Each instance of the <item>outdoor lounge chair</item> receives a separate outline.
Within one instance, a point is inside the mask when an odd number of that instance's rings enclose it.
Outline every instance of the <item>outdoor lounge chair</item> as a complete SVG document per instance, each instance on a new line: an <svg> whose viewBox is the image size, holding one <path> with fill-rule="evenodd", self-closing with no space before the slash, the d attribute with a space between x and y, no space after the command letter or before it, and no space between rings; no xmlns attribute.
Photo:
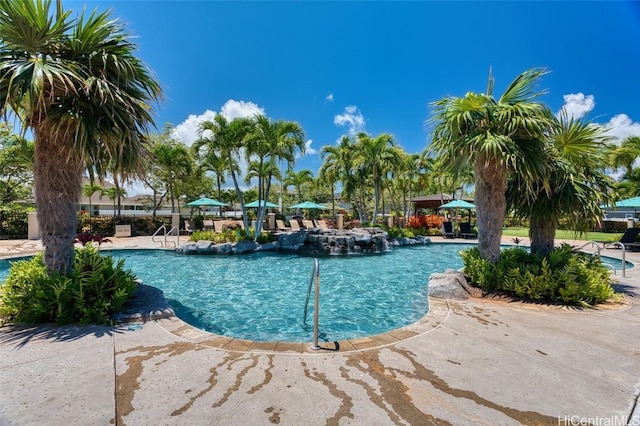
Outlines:
<svg viewBox="0 0 640 426"><path fill-rule="evenodd" d="M443 238L455 238L455 234L453 230L453 226L452 222L442 222L442 226L441 230Z"/></svg>
<svg viewBox="0 0 640 426"><path fill-rule="evenodd" d="M291 220L290 218L290 224L291 230L296 231L302 230L299 224L297 219L292 218Z"/></svg>
<svg viewBox="0 0 640 426"><path fill-rule="evenodd" d="M468 239L472 239L477 238L477 236L475 232L471 229L471 226L470 222L460 222L459 224L460 230L460 234L463 238Z"/></svg>
<svg viewBox="0 0 640 426"><path fill-rule="evenodd" d="M188 234L186 235L190 235L195 231L195 227L192 220L184 220L184 233Z"/></svg>
<svg viewBox="0 0 640 426"><path fill-rule="evenodd" d="M329 227L327 225L326 221L322 219L317 219L319 220L315 220L316 227L322 229L329 229Z"/></svg>
<svg viewBox="0 0 640 426"><path fill-rule="evenodd" d="M213 227L216 233L223 233L226 223L226 221L220 220L215 220L217 221L213 221Z"/></svg>
<svg viewBox="0 0 640 426"><path fill-rule="evenodd" d="M640 228L633 227L635 228L628 228L620 239L619 242L624 245L625 249L633 251L640 250L640 242L636 242L636 239L640 233Z"/></svg>
<svg viewBox="0 0 640 426"><path fill-rule="evenodd" d="M286 227L283 220L277 219L276 220L276 230L281 231L288 231L292 229L287 227Z"/></svg>
<svg viewBox="0 0 640 426"><path fill-rule="evenodd" d="M307 229L315 228L316 227L313 221L311 220L302 220L303 226Z"/></svg>
<svg viewBox="0 0 640 426"><path fill-rule="evenodd" d="M203 221L203 227L205 231L214 229L214 221L212 220L206 219L204 220Z"/></svg>

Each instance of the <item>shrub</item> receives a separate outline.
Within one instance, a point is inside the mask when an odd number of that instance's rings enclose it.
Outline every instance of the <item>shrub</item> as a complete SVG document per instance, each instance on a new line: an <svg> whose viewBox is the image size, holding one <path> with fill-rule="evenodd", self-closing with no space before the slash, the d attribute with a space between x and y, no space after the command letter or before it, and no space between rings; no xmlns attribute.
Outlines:
<svg viewBox="0 0 640 426"><path fill-rule="evenodd" d="M439 229L442 225L444 218L440 216L431 214L433 215L410 216L407 222L407 227L417 229L425 228L426 229L432 228Z"/></svg>
<svg viewBox="0 0 640 426"><path fill-rule="evenodd" d="M387 230L388 236L390 238L413 238L417 235L420 233L416 233L414 229L408 228L404 228L394 227Z"/></svg>
<svg viewBox="0 0 640 426"><path fill-rule="evenodd" d="M110 256L102 256L96 247L88 244L82 248L75 248L74 268L70 275L48 274L41 253L27 260L21 260L13 263L8 278L0 287L0 319L4 322L10 321L36 323L54 321L60 325L78 321L82 324L92 323L109 324L111 314L119 312L136 288L136 277L131 271L124 269L124 259L116 261Z"/></svg>
<svg viewBox="0 0 640 426"><path fill-rule="evenodd" d="M599 259L584 253L574 251L569 245L564 244L545 256L531 254L525 249L518 247L509 248L502 251L498 262L492 263L480 258L478 247L461 251L465 273L469 277L471 284L489 292L502 292L529 301L544 300L570 305L588 306L605 302L616 295L611 287L612 281L609 272Z"/></svg>

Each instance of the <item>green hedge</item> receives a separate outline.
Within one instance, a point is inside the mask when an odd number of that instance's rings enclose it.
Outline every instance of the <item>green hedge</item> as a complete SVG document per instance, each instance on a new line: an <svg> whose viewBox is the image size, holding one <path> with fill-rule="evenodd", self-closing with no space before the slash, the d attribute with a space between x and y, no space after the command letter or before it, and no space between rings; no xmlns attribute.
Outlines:
<svg viewBox="0 0 640 426"><path fill-rule="evenodd" d="M553 250L548 256L533 255L523 248L515 247L502 250L500 258L495 264L481 258L477 246L461 252L465 273L470 279L471 284L489 292L500 292L525 300L536 301L543 300L570 305L589 306L605 302L616 295L611 285L613 281L609 272L598 258L573 250L571 246L565 244Z"/></svg>

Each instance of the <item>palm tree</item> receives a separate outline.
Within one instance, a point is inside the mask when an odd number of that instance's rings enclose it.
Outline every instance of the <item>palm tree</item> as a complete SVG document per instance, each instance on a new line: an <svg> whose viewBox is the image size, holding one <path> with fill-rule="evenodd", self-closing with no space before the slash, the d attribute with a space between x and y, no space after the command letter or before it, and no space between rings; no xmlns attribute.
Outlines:
<svg viewBox="0 0 640 426"><path fill-rule="evenodd" d="M373 213L372 224L376 223L382 191L383 180L387 172L399 163L398 151L394 149L395 145L392 135L384 133L373 138L369 135L361 132L357 136L357 151L359 155L357 156L356 163L370 172L374 191L374 209Z"/></svg>
<svg viewBox="0 0 640 426"><path fill-rule="evenodd" d="M534 84L547 72L541 69L532 69L526 71L514 79L499 99L493 98L493 79L490 73L487 94L468 93L463 97L449 97L433 103L435 110L431 120L435 125L430 150L442 156L445 163L457 174L470 167L474 170L475 188L475 199L478 229L478 244L481 257L494 263L500 257L500 243L505 215L506 204L505 191L508 178L514 174L538 176L543 172L544 146L543 142L551 127L552 115L548 108L532 100L543 93L534 91Z"/></svg>
<svg viewBox="0 0 640 426"><path fill-rule="evenodd" d="M156 144L153 148L153 160L158 166L160 170L159 175L168 189L172 208L172 213L175 212L175 201L178 195L175 190L175 185L176 181L183 180L192 173L194 167L193 160L189 150L184 144L171 141L169 142Z"/></svg>
<svg viewBox="0 0 640 426"><path fill-rule="evenodd" d="M347 186L348 176L351 172L351 164L350 157L347 150L351 148L351 143L349 137L345 135L341 139L339 145L329 146L322 147L320 151L323 162L319 173L321 178L331 184L332 198L332 216L335 220L335 183L342 180L343 194L346 195L344 188Z"/></svg>
<svg viewBox="0 0 640 426"><path fill-rule="evenodd" d="M88 17L82 12L76 19L58 3L57 10L53 11L50 0L21 1L0 0L0 100L0 114L12 111L21 120L23 128L32 130L35 141L35 163L34 170L37 213L44 252L43 260L49 270L64 273L72 270L77 222L77 205L82 189L83 170L87 167L101 175L106 173L105 156L121 170L136 170L145 145L145 133L153 122L151 104L161 96L160 84L135 54L137 49L120 23L109 16L109 12L93 12Z"/></svg>
<svg viewBox="0 0 640 426"><path fill-rule="evenodd" d="M552 251L557 227L561 218L566 219L570 228L578 232L586 232L601 221L602 213L600 205L610 201L609 197L612 181L604 172L606 165L605 150L606 138L601 127L595 126L588 122L570 119L566 115L561 117L550 134L545 152L548 158L544 163L548 165L544 176L536 179L532 182L524 182L531 177L523 175L515 175L508 184L507 197L508 203L520 217L528 217L530 221L531 252L545 255Z"/></svg>
<svg viewBox="0 0 640 426"><path fill-rule="evenodd" d="M126 190L117 186L113 186L102 190L101 193L100 198L105 195L113 202L113 214L114 220L118 213L116 207L116 201L119 197L126 196Z"/></svg>
<svg viewBox="0 0 640 426"><path fill-rule="evenodd" d="M640 156L640 136L632 136L625 138L619 146L611 150L609 161L614 168L623 167L626 169L626 174L631 173L634 163Z"/></svg>
<svg viewBox="0 0 640 426"><path fill-rule="evenodd" d="M298 198L298 202L302 202L302 186L309 183L313 182L314 177L312 172L307 169L303 169L302 171L296 172L292 170L288 170L286 175L284 179L284 183L285 189L293 185L296 189L296 193Z"/></svg>
<svg viewBox="0 0 640 426"><path fill-rule="evenodd" d="M221 158L225 158L227 163L227 170L230 174L233 181L237 199L241 207L245 231L247 236L250 236L249 224L244 201L244 196L238 181L238 175L240 171L238 164L238 160L247 138L253 128L254 124L253 120L246 118L236 118L229 122L223 115L219 114L215 116L213 121L206 121L202 123L199 128L200 138L193 144L193 149L199 152L203 149L207 152L217 153Z"/></svg>
<svg viewBox="0 0 640 426"><path fill-rule="evenodd" d="M92 230L92 222L91 217L93 216L92 203L92 197L96 192L100 192L104 189L101 186L93 183L88 183L83 186L82 190L84 195L89 198L89 216L90 230Z"/></svg>
<svg viewBox="0 0 640 426"><path fill-rule="evenodd" d="M220 200L222 195L222 184L226 183L225 176L229 168L229 165L226 158L222 157L219 152L208 150L200 159L200 164L199 166L201 170L213 172L215 176L216 188L216 199ZM220 215L222 217L222 206L219 207ZM199 158L200 156L198 150L195 150Z"/></svg>
<svg viewBox="0 0 640 426"><path fill-rule="evenodd" d="M304 133L299 123L288 121L272 121L263 115L255 118L255 127L248 139L246 155L248 159L254 158L257 163L255 169L260 171L265 170L269 173L264 179L258 178L258 198L259 202L268 200L272 177L280 161L286 161L290 169L295 162L296 152L304 153L305 149ZM255 234L255 238L259 238L267 207L259 204L257 211L257 218ZM271 164L265 168L264 163Z"/></svg>

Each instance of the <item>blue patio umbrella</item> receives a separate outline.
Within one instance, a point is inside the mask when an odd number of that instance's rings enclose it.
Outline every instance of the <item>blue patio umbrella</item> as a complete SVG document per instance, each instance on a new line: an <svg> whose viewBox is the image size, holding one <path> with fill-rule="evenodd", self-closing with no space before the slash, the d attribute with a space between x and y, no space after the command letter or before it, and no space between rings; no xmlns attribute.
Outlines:
<svg viewBox="0 0 640 426"><path fill-rule="evenodd" d="M307 201L291 206L290 208L299 209L318 209L325 210L329 208L327 207L313 202Z"/></svg>
<svg viewBox="0 0 640 426"><path fill-rule="evenodd" d="M440 206L439 207L440 209L447 208L454 208L471 209L475 209L475 205L466 201L462 200L453 200Z"/></svg>
<svg viewBox="0 0 640 426"><path fill-rule="evenodd" d="M247 208L258 208L259 206L263 207L272 208L277 208L278 206L270 202L262 200L259 205L258 199L257 200L247 204L245 204L246 209Z"/></svg>
<svg viewBox="0 0 640 426"><path fill-rule="evenodd" d="M226 206L228 205L224 203L217 200L205 197L203 197L186 204L186 206L195 207L205 207L212 206L217 207Z"/></svg>
<svg viewBox="0 0 640 426"><path fill-rule="evenodd" d="M469 223L471 223L471 209L475 209L475 205L466 201L457 199L459 200L453 200L447 203L443 204L439 206L439 209L457 209L455 208L465 209L469 211Z"/></svg>
<svg viewBox="0 0 640 426"><path fill-rule="evenodd" d="M224 203L217 200L205 197L203 197L186 204L186 206L193 207L219 207L228 206L228 205ZM206 208L205 210L205 217L206 215Z"/></svg>

